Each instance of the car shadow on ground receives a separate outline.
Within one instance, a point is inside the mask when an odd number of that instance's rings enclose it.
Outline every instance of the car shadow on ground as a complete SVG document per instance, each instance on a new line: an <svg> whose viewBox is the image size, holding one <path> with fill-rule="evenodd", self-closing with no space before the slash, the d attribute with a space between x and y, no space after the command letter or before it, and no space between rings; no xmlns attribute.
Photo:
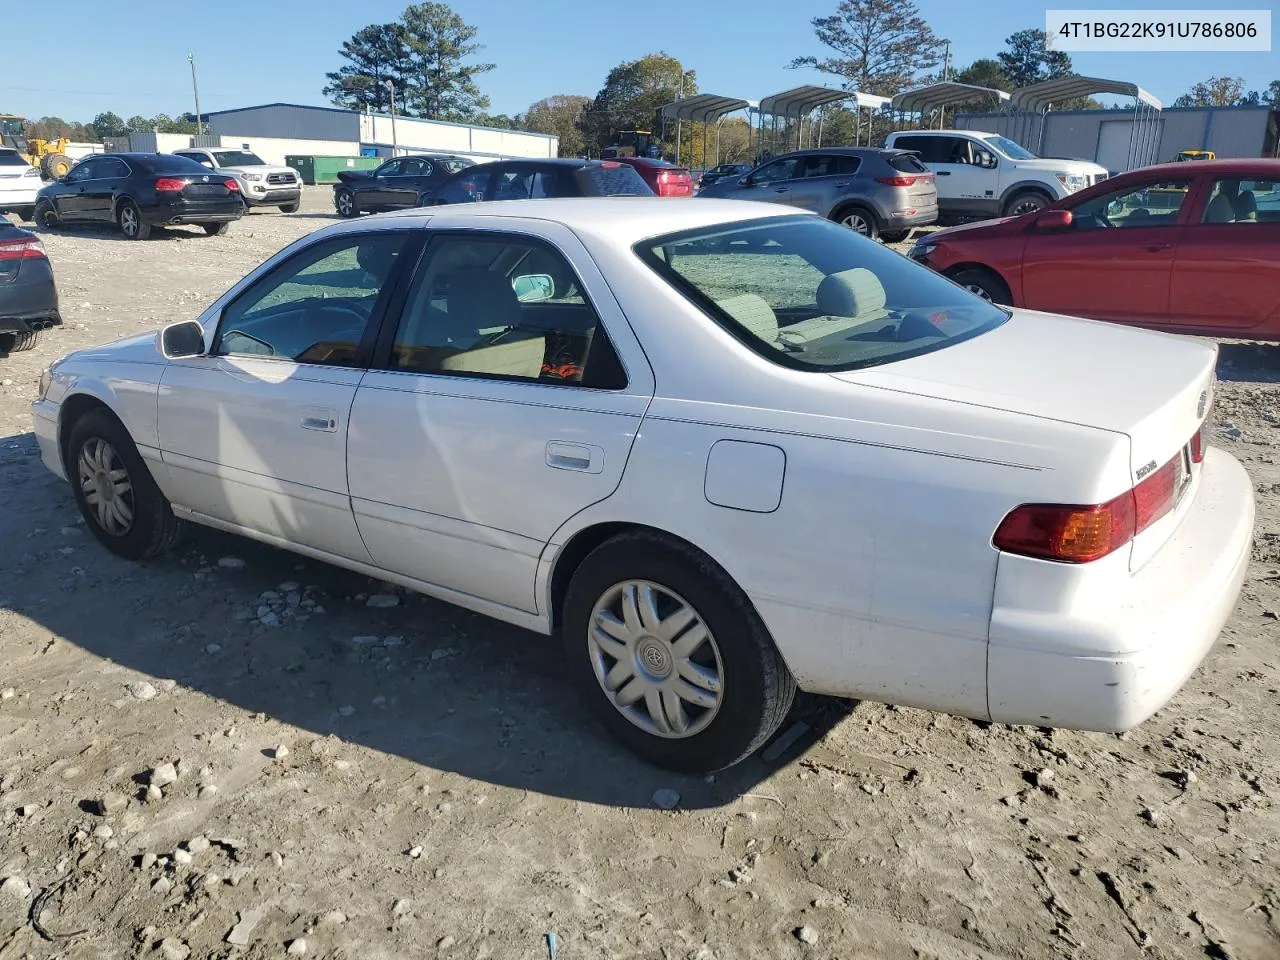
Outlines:
<svg viewBox="0 0 1280 960"><path fill-rule="evenodd" d="M1217 375L1220 380L1243 382L1280 383L1280 343L1236 342L1224 342L1219 345L1219 356L1217 366Z"/></svg>
<svg viewBox="0 0 1280 960"><path fill-rule="evenodd" d="M149 239L144 241L130 240L124 236L117 225L105 223L101 226L84 226L47 228L38 226L30 226L26 228L39 235L73 236L96 240L136 243L143 243L155 240L184 239L205 239L210 236L199 226L153 226ZM242 221L232 221L232 232L237 224Z"/></svg>
<svg viewBox="0 0 1280 960"><path fill-rule="evenodd" d="M774 740L741 764L710 779L668 773L637 760L602 730L567 678L559 640L521 630L425 597L402 593L396 608L370 608L365 597L381 588L366 577L220 532L191 526L182 545L170 555L142 565L111 556L82 526L68 487L43 469L30 433L0 442L0 481L19 501L0 516L0 542L14 545L0 557L0 602L44 629L97 657L321 736L334 735L342 740L483 782L609 806L650 806L655 790L674 789L684 809L722 807L747 793L770 794L762 782L795 761L851 713L854 702L801 695ZM271 591L287 601L278 627L264 626L257 614L271 602ZM286 604L292 591L322 606L322 614Z"/></svg>

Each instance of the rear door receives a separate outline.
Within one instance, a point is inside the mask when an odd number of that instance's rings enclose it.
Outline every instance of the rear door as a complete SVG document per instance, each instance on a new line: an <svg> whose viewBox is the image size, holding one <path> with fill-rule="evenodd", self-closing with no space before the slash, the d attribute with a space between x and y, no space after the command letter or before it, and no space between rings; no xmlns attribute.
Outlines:
<svg viewBox="0 0 1280 960"><path fill-rule="evenodd" d="M1215 179L1201 178L1204 186L1178 243L1171 276L1170 316L1171 322L1225 335L1238 331L1243 335L1273 317L1280 317L1280 178L1261 179L1239 176Z"/></svg>
<svg viewBox="0 0 1280 960"><path fill-rule="evenodd" d="M803 157L799 167L799 176L788 183L788 203L828 217L841 198L866 192L866 184L855 177L862 162L861 158L849 155L833 154L811 154Z"/></svg>

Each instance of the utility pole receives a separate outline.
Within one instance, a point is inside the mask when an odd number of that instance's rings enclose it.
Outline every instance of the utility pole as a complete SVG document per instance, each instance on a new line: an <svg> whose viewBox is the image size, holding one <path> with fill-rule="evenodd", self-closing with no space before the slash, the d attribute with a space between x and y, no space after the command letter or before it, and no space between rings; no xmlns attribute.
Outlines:
<svg viewBox="0 0 1280 960"><path fill-rule="evenodd" d="M396 131L395 89L393 81L388 79L383 82L388 89L390 96L391 125L393 144L393 157L398 154L398 143Z"/></svg>
<svg viewBox="0 0 1280 960"><path fill-rule="evenodd" d="M943 82L947 82L949 79L950 53L951 42L949 39L944 41L945 45L943 72L942 78Z"/></svg>
<svg viewBox="0 0 1280 960"><path fill-rule="evenodd" d="M193 51L190 51L187 58L191 69L195 107L197 135L202 134L202 122L195 65L195 56Z"/></svg>
<svg viewBox="0 0 1280 960"><path fill-rule="evenodd" d="M682 122L678 106L677 109L676 140L676 164L678 165L680 161L681 135L682 133ZM683 97L683 85L684 73L683 68L681 65L677 97L677 104Z"/></svg>

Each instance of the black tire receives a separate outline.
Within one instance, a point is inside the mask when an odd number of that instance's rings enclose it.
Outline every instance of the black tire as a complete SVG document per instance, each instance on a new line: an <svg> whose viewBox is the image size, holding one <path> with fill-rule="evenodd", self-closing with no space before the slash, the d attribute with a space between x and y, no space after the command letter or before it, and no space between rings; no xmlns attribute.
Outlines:
<svg viewBox="0 0 1280 960"><path fill-rule="evenodd" d="M119 206L117 212L117 223L126 239L131 240L146 240L151 236L152 225L145 223L136 204L130 200L125 200Z"/></svg>
<svg viewBox="0 0 1280 960"><path fill-rule="evenodd" d="M1005 205L1003 215L1007 217L1028 215L1046 207L1053 202L1051 197L1042 191L1033 189L1019 192L1012 196Z"/></svg>
<svg viewBox="0 0 1280 960"><path fill-rule="evenodd" d="M204 224L203 227L205 233L209 236L226 236L229 232L230 226L229 222L214 224Z"/></svg>
<svg viewBox="0 0 1280 960"><path fill-rule="evenodd" d="M7 355L12 352L16 341L16 334L9 332L4 333L0 333L0 355Z"/></svg>
<svg viewBox="0 0 1280 960"><path fill-rule="evenodd" d="M905 241L912 233L911 229L902 230L882 231L879 236L882 241L888 244L895 244Z"/></svg>
<svg viewBox="0 0 1280 960"><path fill-rule="evenodd" d="M34 215L35 222L41 229L50 230L58 228L60 224L54 205L49 200L39 200L35 208Z"/></svg>
<svg viewBox="0 0 1280 960"><path fill-rule="evenodd" d="M955 272L949 275L953 281L981 297L994 303L1008 306L1012 305L1011 293L1006 283L995 272L979 267L970 267Z"/></svg>
<svg viewBox="0 0 1280 960"><path fill-rule="evenodd" d="M575 571L564 602L562 632L569 672L605 728L639 757L658 767L691 774L708 774L736 764L763 745L782 723L792 703L797 686L763 624L743 592L719 566L694 548L651 532L639 531L617 536L594 550ZM721 673L721 701L703 730L681 738L664 737L644 730L615 707L597 676L589 642L594 607L618 584L631 580L647 581L680 596L701 617L714 640Z"/></svg>
<svg viewBox="0 0 1280 960"><path fill-rule="evenodd" d="M289 214L299 211L300 205L299 201L287 204L281 205L279 208L282 213Z"/></svg>
<svg viewBox="0 0 1280 960"><path fill-rule="evenodd" d="M184 524L173 513L170 504L161 492L125 428L118 419L105 409L97 408L86 413L71 425L66 447L65 464L77 505L91 532L110 551L126 559L141 560L159 556L173 547L181 536ZM86 446L96 442L105 442L115 456L108 458L112 472L123 468L131 488L121 499L126 500L131 513L130 523L123 532L108 530L99 518L99 510L88 501L81 476L80 465Z"/></svg>
<svg viewBox="0 0 1280 960"><path fill-rule="evenodd" d="M850 229L872 240L879 239L880 229L877 217L872 211L865 207L857 205L849 205L840 208L833 214L831 219L835 222Z"/></svg>
<svg viewBox="0 0 1280 960"><path fill-rule="evenodd" d="M335 206L340 217L347 219L354 218L360 215L360 211L359 206L353 193L347 189L340 189L335 196Z"/></svg>
<svg viewBox="0 0 1280 960"><path fill-rule="evenodd" d="M35 206L28 206L26 207L18 208L15 212L19 219L25 222L34 222L34 216Z"/></svg>
<svg viewBox="0 0 1280 960"><path fill-rule="evenodd" d="M8 336L8 344L3 351L9 353L24 352L34 349L39 342L43 333L41 329L19 332L11 332Z"/></svg>

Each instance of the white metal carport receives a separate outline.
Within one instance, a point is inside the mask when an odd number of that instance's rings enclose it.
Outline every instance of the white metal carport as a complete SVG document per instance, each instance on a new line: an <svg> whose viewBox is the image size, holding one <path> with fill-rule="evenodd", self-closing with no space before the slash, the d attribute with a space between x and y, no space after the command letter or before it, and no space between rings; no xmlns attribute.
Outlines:
<svg viewBox="0 0 1280 960"><path fill-rule="evenodd" d="M714 121L716 127L715 164L719 164L719 143L720 125L725 117L740 110L748 110L748 124L751 111L757 108L757 104L749 100L709 94L698 94L668 103L661 108L663 118L703 123L703 161L705 166L707 154L707 128ZM678 132L676 148L676 164L680 163L680 138Z"/></svg>
<svg viewBox="0 0 1280 960"><path fill-rule="evenodd" d="M1055 103L1102 94L1133 97L1134 105L1130 128L1126 171L1154 162L1159 142L1161 101L1134 83L1100 78L1068 75L1018 89L1010 96L1017 135L1012 137L1037 154L1043 154L1046 118Z"/></svg>
<svg viewBox="0 0 1280 960"><path fill-rule="evenodd" d="M770 118L770 150L776 145L778 121L782 119L784 135L787 121L797 120L797 148L803 148L803 119L814 110L827 105L847 101L851 102L855 110L855 145L860 145L863 110L874 112L881 109L890 102L888 98L852 91L812 85L806 85L764 97L759 102L758 141L763 152L765 116ZM816 138L811 132L811 141L821 145L821 123L820 121ZM868 116L868 144L870 140L871 123ZM789 141L783 147L789 150Z"/></svg>

